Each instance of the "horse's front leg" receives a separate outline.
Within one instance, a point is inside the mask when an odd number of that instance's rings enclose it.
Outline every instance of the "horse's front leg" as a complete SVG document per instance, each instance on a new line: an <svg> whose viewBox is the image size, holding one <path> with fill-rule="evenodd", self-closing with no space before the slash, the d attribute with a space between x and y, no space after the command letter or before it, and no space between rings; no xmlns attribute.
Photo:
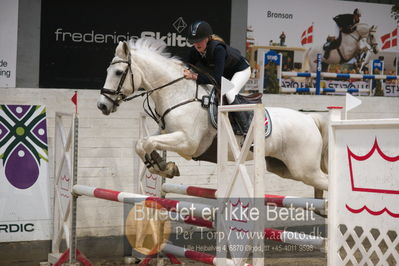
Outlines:
<svg viewBox="0 0 399 266"><path fill-rule="evenodd" d="M188 157L195 152L198 145L188 138L184 132L178 131L172 133L152 136L141 139L138 140L136 146L136 152L141 158L146 165L150 172L156 174L166 177L171 178L180 175L178 168L174 162L167 162L160 156L156 150L163 150L176 152L183 156L187 158Z"/></svg>

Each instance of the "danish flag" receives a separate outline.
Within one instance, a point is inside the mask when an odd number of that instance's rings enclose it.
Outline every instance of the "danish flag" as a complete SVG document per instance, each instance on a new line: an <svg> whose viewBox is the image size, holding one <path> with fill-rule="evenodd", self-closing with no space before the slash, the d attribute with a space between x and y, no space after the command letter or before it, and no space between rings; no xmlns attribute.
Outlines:
<svg viewBox="0 0 399 266"><path fill-rule="evenodd" d="M386 49L397 46L398 44L398 28L396 28L390 33L384 34L386 35L381 36L382 48L380 49Z"/></svg>
<svg viewBox="0 0 399 266"><path fill-rule="evenodd" d="M309 27L302 33L301 38L301 44L303 45L311 43L313 43L313 24Z"/></svg>

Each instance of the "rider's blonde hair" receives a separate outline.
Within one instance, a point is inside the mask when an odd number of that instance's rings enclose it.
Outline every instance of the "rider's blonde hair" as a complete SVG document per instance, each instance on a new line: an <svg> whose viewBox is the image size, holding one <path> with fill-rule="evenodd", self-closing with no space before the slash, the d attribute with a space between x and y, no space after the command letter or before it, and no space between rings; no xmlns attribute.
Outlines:
<svg viewBox="0 0 399 266"><path fill-rule="evenodd" d="M213 34L210 36L210 40L216 40L222 42L226 42L221 37L215 34Z"/></svg>

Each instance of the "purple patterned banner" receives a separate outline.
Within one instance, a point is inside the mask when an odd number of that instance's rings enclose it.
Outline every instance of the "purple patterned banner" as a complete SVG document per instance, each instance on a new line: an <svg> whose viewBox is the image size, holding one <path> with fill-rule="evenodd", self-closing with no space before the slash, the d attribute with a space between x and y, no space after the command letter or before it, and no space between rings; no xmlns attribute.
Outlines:
<svg viewBox="0 0 399 266"><path fill-rule="evenodd" d="M19 224L28 224L29 230L0 232L0 242L5 241L13 241L47 239L49 234L45 228L50 221L49 187L48 166L48 149L46 115L46 107L38 105L0 105L0 223L3 227L16 222Z"/></svg>
<svg viewBox="0 0 399 266"><path fill-rule="evenodd" d="M1 114L0 119L0 157L5 170L5 176L10 183L15 187L21 189L26 189L31 187L37 180L39 176L39 171L41 160L47 161L48 147L47 143L46 120L45 108L42 112L38 113L35 111L41 106L15 105L0 105Z"/></svg>

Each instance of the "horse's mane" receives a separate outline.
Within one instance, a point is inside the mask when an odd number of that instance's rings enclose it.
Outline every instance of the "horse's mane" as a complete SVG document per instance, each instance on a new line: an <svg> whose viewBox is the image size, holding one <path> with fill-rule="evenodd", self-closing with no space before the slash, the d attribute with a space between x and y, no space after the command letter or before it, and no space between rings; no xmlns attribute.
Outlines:
<svg viewBox="0 0 399 266"><path fill-rule="evenodd" d="M369 24L362 22L360 22L354 25L359 26L369 27Z"/></svg>
<svg viewBox="0 0 399 266"><path fill-rule="evenodd" d="M161 40L150 37L143 37L145 38L140 38L136 40L132 39L131 38L128 44L129 44L129 48L134 50L137 52L143 51L144 52L149 52L155 54L160 55L165 58L170 59L176 63L181 64L181 60L177 57L173 56L168 52L166 50L167 46L165 42L161 41Z"/></svg>
<svg viewBox="0 0 399 266"><path fill-rule="evenodd" d="M369 24L361 22L362 23L358 23L354 25L357 27L363 27L367 29L372 29L376 27L374 25L370 26Z"/></svg>

